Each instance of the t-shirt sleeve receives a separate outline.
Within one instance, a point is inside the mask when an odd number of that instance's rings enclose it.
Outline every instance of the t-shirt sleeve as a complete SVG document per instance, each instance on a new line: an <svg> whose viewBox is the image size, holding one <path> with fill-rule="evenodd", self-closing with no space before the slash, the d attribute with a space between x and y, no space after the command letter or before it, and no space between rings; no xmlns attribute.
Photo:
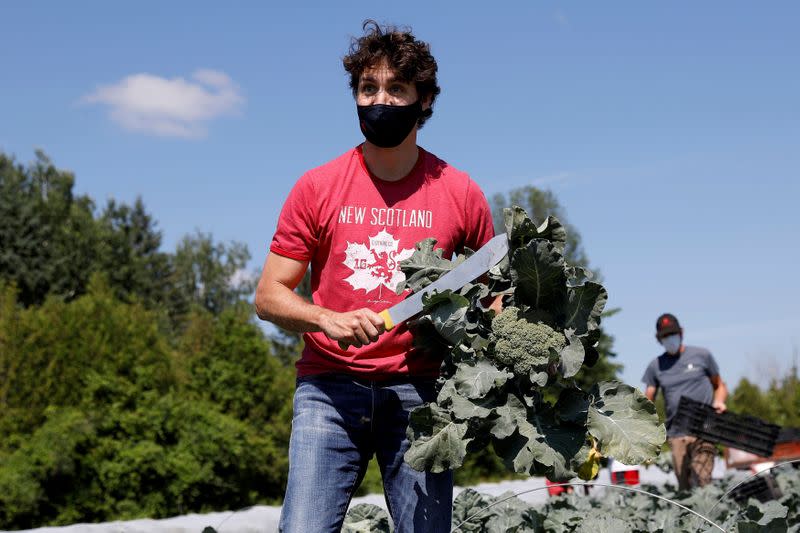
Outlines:
<svg viewBox="0 0 800 533"><path fill-rule="evenodd" d="M296 183L283 206L278 221L277 228L270 245L270 252L300 261L309 261L313 256L318 243L318 228L315 208L316 204L313 184L310 174L305 174Z"/></svg>
<svg viewBox="0 0 800 533"><path fill-rule="evenodd" d="M466 203L466 207L467 211L466 215L467 225L464 245L475 251L480 248L494 236L494 226L492 214L487 199L475 182L470 179L467 190Z"/></svg>
<svg viewBox="0 0 800 533"><path fill-rule="evenodd" d="M706 372L709 377L719 376L719 369L717 364L713 356L710 352L706 352Z"/></svg>
<svg viewBox="0 0 800 533"><path fill-rule="evenodd" d="M654 368L653 364L649 364L646 369L644 374L641 380L648 386L658 387L659 385Z"/></svg>

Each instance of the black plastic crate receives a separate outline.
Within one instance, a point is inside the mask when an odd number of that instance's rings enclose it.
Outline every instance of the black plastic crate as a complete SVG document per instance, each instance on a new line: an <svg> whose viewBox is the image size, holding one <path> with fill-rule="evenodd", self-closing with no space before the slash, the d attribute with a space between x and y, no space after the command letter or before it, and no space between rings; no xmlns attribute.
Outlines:
<svg viewBox="0 0 800 533"><path fill-rule="evenodd" d="M681 397L680 403L672 424L682 432L722 445L747 451L765 457L771 456L781 427L764 421L755 417L727 412L718 414L711 405L692 400L687 397Z"/></svg>
<svg viewBox="0 0 800 533"><path fill-rule="evenodd" d="M741 485L732 491L730 495L733 499L739 503L745 503L749 498L754 498L763 503L767 501L780 499L782 494L774 476L770 473L761 475Z"/></svg>
<svg viewBox="0 0 800 533"><path fill-rule="evenodd" d="M800 441L800 428L782 427L780 431L776 440L776 443L780 443Z"/></svg>

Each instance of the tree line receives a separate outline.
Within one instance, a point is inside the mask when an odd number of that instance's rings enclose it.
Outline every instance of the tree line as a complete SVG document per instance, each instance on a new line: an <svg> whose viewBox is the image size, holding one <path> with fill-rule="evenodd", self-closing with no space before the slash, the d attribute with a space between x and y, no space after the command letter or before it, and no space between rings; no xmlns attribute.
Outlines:
<svg viewBox="0 0 800 533"><path fill-rule="evenodd" d="M280 502L285 481L294 373L289 361L298 346L267 338L255 321L247 299L253 292L252 276L243 275L250 257L245 245L216 243L210 234L186 235L171 253L162 250L161 233L140 199L131 206L111 200L99 210L90 197L74 194L74 175L56 168L41 151L27 167L0 153L0 528L19 528L142 517L154 517Z"/></svg>

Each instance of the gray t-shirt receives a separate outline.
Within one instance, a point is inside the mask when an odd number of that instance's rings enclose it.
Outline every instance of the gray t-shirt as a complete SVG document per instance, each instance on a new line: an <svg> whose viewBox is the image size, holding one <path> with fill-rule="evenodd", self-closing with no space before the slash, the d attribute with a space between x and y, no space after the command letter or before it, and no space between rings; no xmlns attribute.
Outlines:
<svg viewBox="0 0 800 533"><path fill-rule="evenodd" d="M686 396L696 401L711 404L713 400L713 387L709 378L719 375L719 369L711 353L707 349L691 346L685 346L685 350L678 356L671 355L666 352L652 361L648 366L641 380L648 386L654 386L663 390L665 399L667 436L672 437L681 436L681 432L670 427L681 397Z"/></svg>

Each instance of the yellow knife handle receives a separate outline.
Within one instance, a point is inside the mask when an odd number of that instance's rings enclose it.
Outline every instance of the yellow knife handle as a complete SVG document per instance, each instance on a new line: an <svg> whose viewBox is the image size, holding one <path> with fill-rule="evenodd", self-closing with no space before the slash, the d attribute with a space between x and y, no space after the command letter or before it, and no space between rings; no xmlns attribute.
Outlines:
<svg viewBox="0 0 800 533"><path fill-rule="evenodd" d="M385 330L390 331L394 326L395 325L389 313L388 308L387 310L382 311L378 314L384 320Z"/></svg>
<svg viewBox="0 0 800 533"><path fill-rule="evenodd" d="M387 309L387 310L382 311L378 314L383 319L386 331L391 330L395 325ZM346 351L350 345L342 341L338 341L338 344L341 349Z"/></svg>

